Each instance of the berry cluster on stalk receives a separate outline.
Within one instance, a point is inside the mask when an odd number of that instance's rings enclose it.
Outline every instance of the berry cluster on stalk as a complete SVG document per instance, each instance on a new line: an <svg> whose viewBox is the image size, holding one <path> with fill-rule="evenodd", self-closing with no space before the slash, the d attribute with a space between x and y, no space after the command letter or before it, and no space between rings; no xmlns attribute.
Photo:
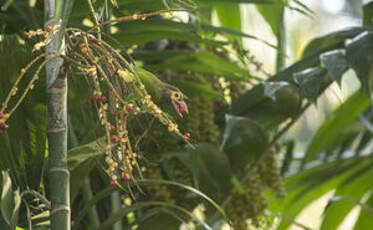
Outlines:
<svg viewBox="0 0 373 230"><path fill-rule="evenodd" d="M0 109L0 136L8 127L6 122L21 103L39 78L39 73L48 62L57 59L63 59L65 71L78 71L85 76L93 92L92 99L97 104L97 113L100 123L103 128L106 141L105 161L107 165L105 171L110 177L110 185L119 186L124 183L130 188L129 183L143 177L138 162L138 155L133 149L129 136L127 125L128 118L143 113L151 114L167 127L168 131L174 133L191 146L189 139L191 135L181 133L176 123L154 103L137 73L135 64L122 56L117 47L113 47L111 43L121 47L120 43L104 32L98 32L95 27L87 31L76 28L65 28L64 34L66 47L65 54L54 52L43 52L21 69L20 73L8 95L5 99ZM39 36L42 40L34 45L33 52L38 52L52 41L52 36L59 32L61 26L57 25L53 27L47 26L43 29L39 29L25 33L30 38ZM96 26L96 27L118 22L131 20L144 19L149 16L170 12L170 9L158 12L141 15L122 17ZM37 66L36 70L29 79L26 88L21 91L18 90L18 85L30 71L32 66ZM12 108L7 108L10 100L16 100ZM111 40L110 44L101 38L101 36ZM14 97L18 92L22 92L19 97ZM124 48L120 47L124 53Z"/></svg>

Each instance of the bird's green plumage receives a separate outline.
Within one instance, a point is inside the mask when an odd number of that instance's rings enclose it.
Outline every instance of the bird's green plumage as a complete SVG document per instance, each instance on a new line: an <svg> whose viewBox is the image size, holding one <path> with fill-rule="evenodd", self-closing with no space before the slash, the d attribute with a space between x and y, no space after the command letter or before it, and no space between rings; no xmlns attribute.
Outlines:
<svg viewBox="0 0 373 230"><path fill-rule="evenodd" d="M144 84L147 91L151 96L154 102L158 103L162 102L164 92L166 83L164 83L156 77L153 73L149 72L142 68L138 67L136 67L136 71L142 83Z"/></svg>
<svg viewBox="0 0 373 230"><path fill-rule="evenodd" d="M161 107L163 111L173 116L177 115L175 109L172 104L176 101L181 102L186 106L183 100L183 95L180 90L173 86L163 82L159 79L153 74L139 67L136 67L136 71L138 76L145 87L147 91L151 96L153 101ZM176 100L171 98L171 94L175 93L175 92L181 95L181 98Z"/></svg>

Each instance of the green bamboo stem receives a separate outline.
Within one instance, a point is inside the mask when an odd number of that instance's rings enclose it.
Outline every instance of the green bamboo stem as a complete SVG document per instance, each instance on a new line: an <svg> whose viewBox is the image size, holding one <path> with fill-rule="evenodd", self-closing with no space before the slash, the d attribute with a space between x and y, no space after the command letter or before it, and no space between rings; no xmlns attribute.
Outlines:
<svg viewBox="0 0 373 230"><path fill-rule="evenodd" d="M67 80L64 71L60 71L63 61L62 57L46 63L47 87L47 128L48 150L49 154L48 159L48 169L47 173L49 194L49 198L51 202L50 220L51 224L51 230L71 230L70 207L70 194L69 173L67 165ZM46 20L45 25L52 27L55 25L55 0L45 0L45 7L44 11ZM51 43L46 48L47 52L51 51L56 52L61 51L62 54L65 47L62 41L61 50L57 50L57 35L53 35Z"/></svg>

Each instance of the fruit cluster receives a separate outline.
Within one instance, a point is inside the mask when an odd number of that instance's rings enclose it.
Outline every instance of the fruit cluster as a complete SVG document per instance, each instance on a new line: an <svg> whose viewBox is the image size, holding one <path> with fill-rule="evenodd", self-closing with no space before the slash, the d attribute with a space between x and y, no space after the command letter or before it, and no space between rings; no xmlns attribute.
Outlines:
<svg viewBox="0 0 373 230"><path fill-rule="evenodd" d="M208 142L214 142L218 141L220 135L219 128L215 123L215 113L214 109L215 101L211 98L204 97L200 96L192 96L188 99L189 103L189 109L190 113L185 122L185 129L189 131L193 134L193 138L201 142L207 141ZM212 84L206 80L206 77L197 75L192 77L185 77L186 80L207 85Z"/></svg>
<svg viewBox="0 0 373 230"><path fill-rule="evenodd" d="M5 122L8 117L8 115L6 114L2 114L4 113L0 112L0 135L2 135L8 127L8 126Z"/></svg>
<svg viewBox="0 0 373 230"><path fill-rule="evenodd" d="M267 205L267 202L264 196L264 192L266 188L272 189L279 198L283 198L286 194L283 181L280 175L274 152L270 152L259 165L252 170L250 174L240 188L236 187L232 189L232 200L227 204L226 210L230 218L231 218L234 229L250 229L246 220L250 219L250 223L258 228L261 224L258 218L262 215Z"/></svg>
<svg viewBox="0 0 373 230"><path fill-rule="evenodd" d="M140 168L137 160L138 154L133 151L127 127L127 118L143 113L149 113L156 117L169 131L174 133L187 143L191 145L189 141L190 135L181 133L176 123L154 103L137 73L134 63L124 58L119 51L100 37L105 36L115 44L121 46L119 42L102 32L97 33L96 28L86 31L76 28L66 28L65 32L65 54L54 52L44 52L31 61L20 73L10 92L1 107L0 134L7 128L6 121L20 104L38 79L39 73L48 62L57 59L64 59L64 70L78 70L85 76L93 92L92 99L96 104L98 117L106 138L106 153L105 160L107 164L106 172L111 178L110 184L114 186L119 185L123 182L129 186L128 182L133 181L138 177L142 177ZM47 25L44 30L29 31L25 34L30 38L37 36L42 37L42 41L34 45L33 51L37 51L48 45L53 40L52 35L57 33L61 27L57 26L51 27ZM37 65L37 69L26 87L16 101L15 106L8 111L8 103L18 91L18 84L33 65ZM145 18L149 16L163 13L163 11L132 17L115 18L115 22ZM124 48L120 47L124 53Z"/></svg>
<svg viewBox="0 0 373 230"><path fill-rule="evenodd" d="M279 198L283 198L287 195L286 194L284 183L280 173L280 169L279 169L275 154L273 151L264 158L260 168L260 174L263 181L266 185L274 191L275 195Z"/></svg>

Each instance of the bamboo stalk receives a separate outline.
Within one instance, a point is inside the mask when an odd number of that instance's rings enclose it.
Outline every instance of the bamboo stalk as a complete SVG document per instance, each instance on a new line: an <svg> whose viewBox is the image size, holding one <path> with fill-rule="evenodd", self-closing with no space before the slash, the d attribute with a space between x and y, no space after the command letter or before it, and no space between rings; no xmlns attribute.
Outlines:
<svg viewBox="0 0 373 230"><path fill-rule="evenodd" d="M48 149L49 154L48 159L48 169L47 173L49 193L51 204L50 218L52 230L71 230L70 209L70 190L69 173L67 165L67 81L65 73L61 69L63 62L63 58L58 58L46 64L47 88L47 127ZM44 12L46 20L45 25L53 27L55 24L55 0L44 0L45 6ZM52 42L46 47L46 51L63 52L65 46L63 41L62 43L61 50L57 50L57 33L51 36Z"/></svg>

